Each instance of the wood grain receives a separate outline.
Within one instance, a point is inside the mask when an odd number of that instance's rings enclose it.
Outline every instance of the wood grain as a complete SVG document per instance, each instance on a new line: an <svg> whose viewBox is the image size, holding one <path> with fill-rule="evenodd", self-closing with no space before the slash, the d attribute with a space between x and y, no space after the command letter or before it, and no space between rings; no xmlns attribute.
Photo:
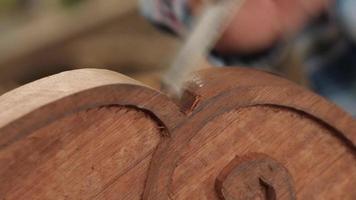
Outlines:
<svg viewBox="0 0 356 200"><path fill-rule="evenodd" d="M203 70L187 83L185 97L177 104L162 93L114 72L90 69L70 71L40 80L10 92L0 97L0 149L0 199L146 199L150 200L187 199L324 199L356 199L354 187L356 183L356 124L353 118L333 104L307 90L274 75L259 71L241 68L227 69L223 68Z"/></svg>
<svg viewBox="0 0 356 200"><path fill-rule="evenodd" d="M159 146L152 161L148 182L145 191L144 197L148 199L177 199L206 198L213 199L217 197L214 188L215 178L225 165L239 154L237 150L223 143L212 145L191 154L191 156L198 156L198 152L205 153L207 159L214 162L219 168L213 168L212 163L203 160L200 165L190 168L188 164L180 162L183 152L189 147L199 148L199 144L205 144L204 142L191 144L190 142L201 132L205 137L211 132L220 136L227 142L236 142L232 145L239 145L246 150L240 153L244 154L250 151L254 152L257 149L249 148L249 142L242 138L239 143L232 139L233 135L226 136L218 131L232 128L231 132L236 132L241 128L236 124L224 123L228 120L225 118L205 128L211 121L220 118L225 114L243 108L248 110L257 106L278 108L276 110L251 109L257 115L250 118L253 123L252 127L257 127L256 133L274 138L272 130L278 128L286 132L286 138L293 142L297 135L289 130L294 121L302 123L304 119L311 119L309 124L302 125L296 129L309 125L312 133L316 131L314 125L319 128L323 138L330 134L333 139L330 144L342 144L337 147L347 159L341 162L348 166L340 166L343 170L347 167L350 171L341 174L345 179L335 176L333 177L341 182L340 187L334 187L338 191L323 188L326 193L333 192L336 197L346 197L343 199L353 199L355 193L350 189L355 181L355 167L349 163L355 163L356 123L350 116L335 105L316 95L288 81L271 74L254 70L241 68L237 69L229 68L222 69L212 69L201 71L187 84L187 91L197 99L198 103L194 100L195 109L188 113L186 120L173 130L172 140L162 142ZM334 160L328 157L322 157L321 150L327 148L332 153L336 150L328 145L315 146L319 151L296 157L293 151L302 150L302 145L295 149L285 146L291 151L283 157L291 157L297 162L305 163L311 159L315 161L325 159L333 164ZM268 155L280 148L280 143L275 144L267 142L260 143L261 147L272 148L271 152L257 151ZM297 120L279 116L278 110L285 110L295 115ZM306 199L313 199L309 191L297 191L297 197L308 195ZM218 162L219 156L214 157L213 152L221 153L226 156L224 162ZM259 120L266 121L273 116L278 117L271 121L271 125L264 124ZM307 129L302 129L300 136L306 137L311 131ZM291 176L295 179L303 174L313 174L309 171L301 171L302 174ZM326 179L320 178L326 183L321 183L322 186L330 187ZM311 141L305 140L304 143L312 146L316 145ZM301 184L305 187L310 184L306 181ZM206 171L202 170L202 166L210 167ZM230 118L234 118L240 114L232 114ZM182 183L183 179L185 187L176 184ZM188 182L188 178L193 178L193 182ZM246 136L255 134L246 132ZM311 166L318 166L317 161ZM224 154L225 149L231 153ZM192 160L201 161L197 157ZM279 121L282 119L290 119L286 121ZM348 197L344 192L348 190ZM273 114L266 115L267 111ZM313 185L315 192L317 187ZM278 157L277 161L282 162ZM175 176L176 172L180 175Z"/></svg>
<svg viewBox="0 0 356 200"><path fill-rule="evenodd" d="M0 189L0 197L4 199L44 199L93 199L91 198L105 199L105 195L99 198L103 193L116 185L125 185L126 190L119 193L119 197L123 199L138 199L143 191L145 179L152 154L159 141L160 130L156 123L142 112L130 108L114 107L105 107L98 109L93 109L82 111L49 124L49 125L34 132L29 136L15 143L0 153L1 176ZM133 173L140 175L133 181L128 181L121 177L130 175L133 179Z"/></svg>
<svg viewBox="0 0 356 200"><path fill-rule="evenodd" d="M172 126L183 117L178 107L163 94L153 89L146 87L134 80L122 75L108 70L90 69L82 69L65 72L39 80L9 92L0 97L0 106L3 110L0 114L0 149L14 141L19 139L34 130L42 126L63 116L83 110L105 106L117 105L130 106L136 107L149 113L153 110L161 111L154 113L158 120L163 120L161 125L168 126ZM164 109L157 109L159 107Z"/></svg>

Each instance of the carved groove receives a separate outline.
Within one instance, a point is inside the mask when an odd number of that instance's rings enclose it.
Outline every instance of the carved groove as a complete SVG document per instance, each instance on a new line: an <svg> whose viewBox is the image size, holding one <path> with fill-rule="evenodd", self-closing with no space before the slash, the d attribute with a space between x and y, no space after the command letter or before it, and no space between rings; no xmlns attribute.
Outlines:
<svg viewBox="0 0 356 200"><path fill-rule="evenodd" d="M260 153L253 153L243 157L237 157L228 164L221 172L216 181L216 190L220 199L225 200L277 200L281 199L294 200L296 199L296 195L291 175L285 167L268 156Z"/></svg>

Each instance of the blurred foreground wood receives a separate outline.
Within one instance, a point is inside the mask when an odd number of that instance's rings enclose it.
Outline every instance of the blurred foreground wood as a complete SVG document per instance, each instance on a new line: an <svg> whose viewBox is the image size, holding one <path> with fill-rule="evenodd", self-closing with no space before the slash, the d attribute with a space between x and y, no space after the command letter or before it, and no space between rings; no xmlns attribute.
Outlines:
<svg viewBox="0 0 356 200"><path fill-rule="evenodd" d="M66 72L34 82L0 96L0 199L148 199L152 200L185 199L223 199L228 200L271 199L335 199L356 200L356 123L348 114L322 98L288 81L274 75L254 70L241 68L220 68L201 71L195 79L187 82L187 90L181 102L177 104L162 93L120 74L106 70L86 69Z"/></svg>

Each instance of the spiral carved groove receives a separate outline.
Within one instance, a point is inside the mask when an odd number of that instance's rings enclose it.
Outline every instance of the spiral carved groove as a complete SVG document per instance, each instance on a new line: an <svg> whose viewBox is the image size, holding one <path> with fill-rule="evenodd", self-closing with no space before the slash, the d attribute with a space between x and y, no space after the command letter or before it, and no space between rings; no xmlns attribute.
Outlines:
<svg viewBox="0 0 356 200"><path fill-rule="evenodd" d="M254 153L243 157L237 157L228 164L221 172L216 181L216 189L219 197L223 200L277 200L281 199L294 200L296 199L296 195L293 184L292 178L287 169L273 159L266 155L257 153Z"/></svg>

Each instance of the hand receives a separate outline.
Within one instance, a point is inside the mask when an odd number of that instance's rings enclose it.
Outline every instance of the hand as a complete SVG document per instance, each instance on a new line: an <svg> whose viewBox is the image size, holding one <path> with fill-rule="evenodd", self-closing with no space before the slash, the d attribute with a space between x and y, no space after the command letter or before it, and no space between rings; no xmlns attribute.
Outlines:
<svg viewBox="0 0 356 200"><path fill-rule="evenodd" d="M295 33L303 27L307 23L309 19L318 15L329 6L331 0L246 0L245 2L235 16L231 24L227 29L215 48L222 53L249 53L254 52L268 48L281 38ZM193 11L193 13L197 13L204 0L189 0L189 4Z"/></svg>

